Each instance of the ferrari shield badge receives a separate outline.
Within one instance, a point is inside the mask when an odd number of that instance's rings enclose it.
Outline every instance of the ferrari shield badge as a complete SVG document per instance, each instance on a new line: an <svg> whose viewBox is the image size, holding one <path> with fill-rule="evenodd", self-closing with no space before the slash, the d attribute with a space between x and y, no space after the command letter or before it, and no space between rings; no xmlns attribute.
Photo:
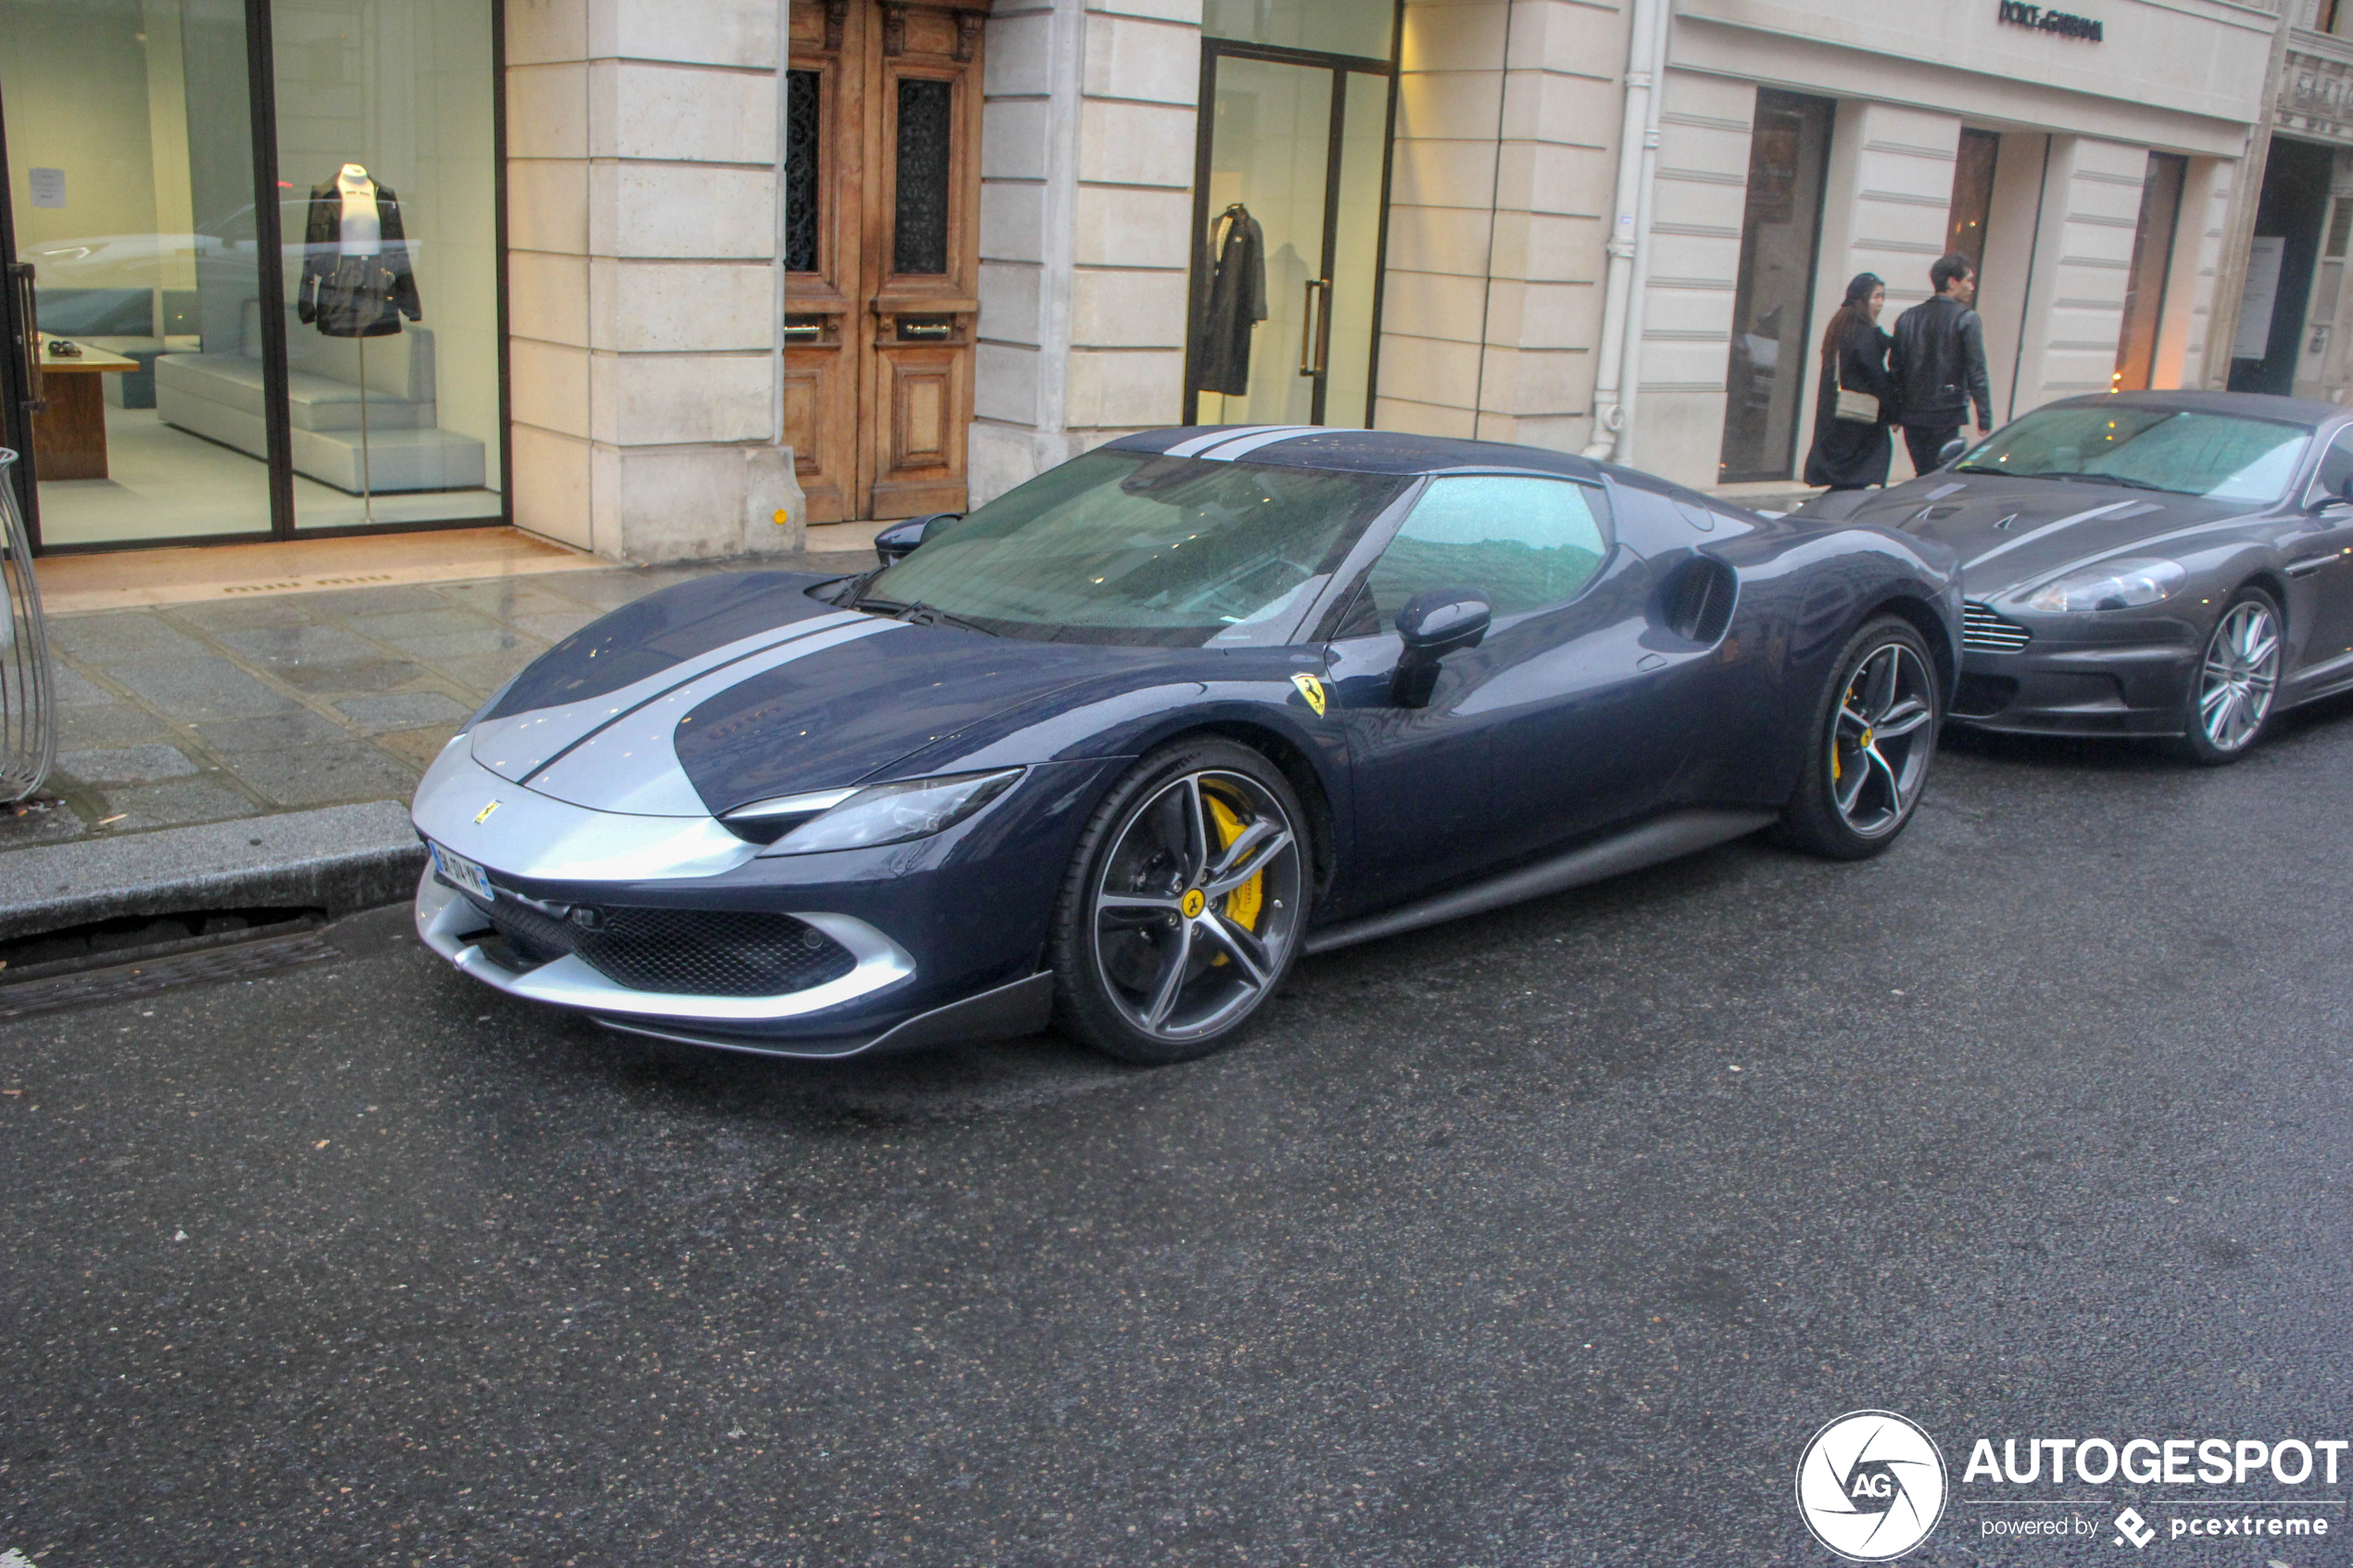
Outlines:
<svg viewBox="0 0 2353 1568"><path fill-rule="evenodd" d="M1323 684L1315 676L1299 672L1291 677L1292 683L1315 714L1320 717L1326 713L1327 698Z"/></svg>

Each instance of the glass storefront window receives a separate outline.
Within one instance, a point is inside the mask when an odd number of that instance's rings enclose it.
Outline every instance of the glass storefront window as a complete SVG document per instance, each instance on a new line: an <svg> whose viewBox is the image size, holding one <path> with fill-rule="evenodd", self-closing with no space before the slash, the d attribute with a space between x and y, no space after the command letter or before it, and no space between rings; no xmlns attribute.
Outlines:
<svg viewBox="0 0 2353 1568"><path fill-rule="evenodd" d="M1759 90L1752 135L1744 217L1734 303L1726 419L1718 470L1723 482L1788 479L1793 475L1809 348L1809 324L1834 105L1831 100L1770 90Z"/></svg>
<svg viewBox="0 0 2353 1568"><path fill-rule="evenodd" d="M1968 256L1973 268L1982 267L2001 140L1997 133L1964 128L1957 145L1954 181L1949 207L1946 252Z"/></svg>
<svg viewBox="0 0 2353 1568"><path fill-rule="evenodd" d="M1395 16L1393 0L1203 0L1202 32L1207 37L1386 61L1391 57Z"/></svg>
<svg viewBox="0 0 2353 1568"><path fill-rule="evenodd" d="M492 11L478 0L275 0L271 6L278 161L284 225L283 312L296 526L309 528L495 517L499 511L496 200Z"/></svg>
<svg viewBox="0 0 2353 1568"><path fill-rule="evenodd" d="M44 547L267 533L271 525L269 473L259 444L243 449L213 431L174 425L157 407L176 361L216 352L238 359L259 387L258 345L242 358L241 307L259 295L244 7L187 0L0 0L0 111L5 111L14 259L32 268L42 393L49 407L24 430L0 428L0 444L29 452L37 483L32 498Z"/></svg>

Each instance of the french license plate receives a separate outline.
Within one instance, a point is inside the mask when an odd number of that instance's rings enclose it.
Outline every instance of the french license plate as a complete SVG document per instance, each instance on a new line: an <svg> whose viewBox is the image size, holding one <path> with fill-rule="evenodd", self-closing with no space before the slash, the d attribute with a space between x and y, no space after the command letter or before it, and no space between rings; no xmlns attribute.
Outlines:
<svg viewBox="0 0 2353 1568"><path fill-rule="evenodd" d="M437 874L445 881L487 904L495 903L495 893L482 865L428 840L428 847Z"/></svg>

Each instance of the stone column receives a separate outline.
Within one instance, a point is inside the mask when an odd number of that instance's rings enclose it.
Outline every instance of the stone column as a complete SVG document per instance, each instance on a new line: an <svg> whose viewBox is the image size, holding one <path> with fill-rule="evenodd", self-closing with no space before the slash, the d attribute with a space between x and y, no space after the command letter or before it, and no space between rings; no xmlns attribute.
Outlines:
<svg viewBox="0 0 2353 1568"><path fill-rule="evenodd" d="M2042 210L2025 308L2025 329L2017 370L2015 413L2022 414L2057 398L2111 391L2147 159L2145 148L2086 137L2054 136L2042 189Z"/></svg>
<svg viewBox="0 0 2353 1568"><path fill-rule="evenodd" d="M507 15L510 346L515 519L522 527L615 558L654 561L765 553L799 547L801 518L775 524L790 485L789 457L782 446L777 194L779 6L775 0L509 0Z"/></svg>
<svg viewBox="0 0 2353 1568"><path fill-rule="evenodd" d="M975 506L1100 443L1134 430L1175 422L1181 413L1200 52L1200 0L1000 0L988 24L982 163L980 293L975 420L970 432L970 497Z"/></svg>

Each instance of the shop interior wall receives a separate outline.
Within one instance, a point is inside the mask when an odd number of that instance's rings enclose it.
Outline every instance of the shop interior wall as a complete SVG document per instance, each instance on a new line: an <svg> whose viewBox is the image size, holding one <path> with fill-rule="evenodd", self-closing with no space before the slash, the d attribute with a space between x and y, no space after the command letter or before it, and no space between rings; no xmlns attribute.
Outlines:
<svg viewBox="0 0 2353 1568"><path fill-rule="evenodd" d="M2220 266L2236 164L2232 160L2193 158L2186 170L2153 374L2153 385L2161 389L2200 385L2208 367L2215 281Z"/></svg>
<svg viewBox="0 0 2353 1568"><path fill-rule="evenodd" d="M146 6L144 45L130 28L93 28L61 6L13 6L8 17L6 105L16 239L21 254L94 237L189 232L188 148L176 3ZM154 246L120 246L112 256L39 281L45 286L173 289L195 287L193 259L182 251L167 267ZM66 204L60 207L35 207L30 198L29 169L57 168L66 174Z"/></svg>
<svg viewBox="0 0 2353 1568"><path fill-rule="evenodd" d="M1998 423L2013 415L2013 399L2049 137L2033 132L2006 132L2001 134L1976 305L1982 319L1994 411Z"/></svg>

